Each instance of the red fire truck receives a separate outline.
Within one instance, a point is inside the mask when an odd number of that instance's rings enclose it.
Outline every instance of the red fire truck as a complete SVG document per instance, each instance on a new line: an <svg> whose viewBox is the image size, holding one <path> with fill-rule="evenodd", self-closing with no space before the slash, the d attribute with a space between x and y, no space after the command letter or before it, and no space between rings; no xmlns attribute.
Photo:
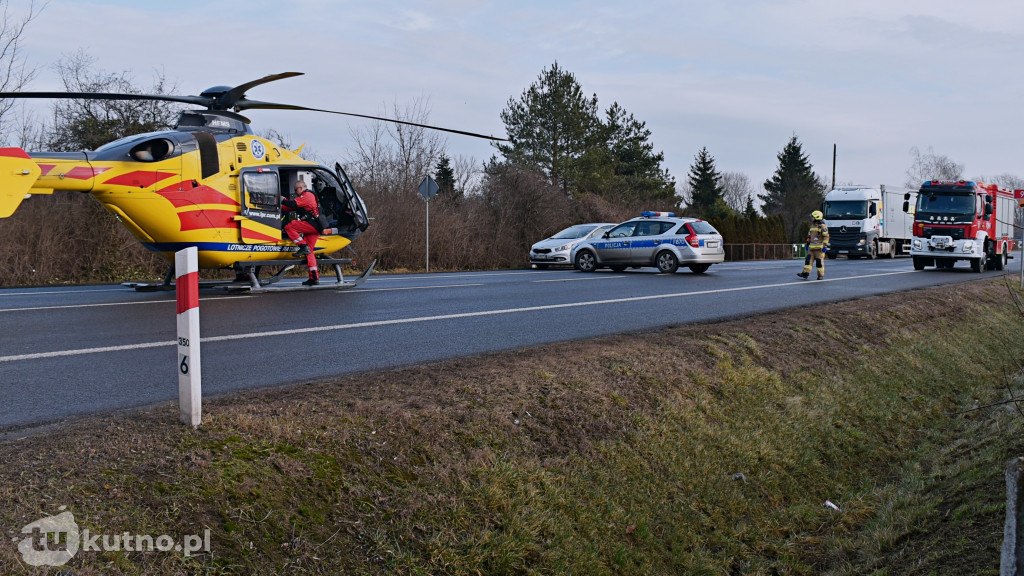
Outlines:
<svg viewBox="0 0 1024 576"><path fill-rule="evenodd" d="M904 210L914 216L911 254L915 271L933 265L941 269L953 268L958 260L968 260L974 273L988 269L1003 270L1014 247L1013 231L1014 209L1017 205L1013 190L973 181L942 181L935 180L922 183L915 206L909 206L910 194L905 195Z"/></svg>

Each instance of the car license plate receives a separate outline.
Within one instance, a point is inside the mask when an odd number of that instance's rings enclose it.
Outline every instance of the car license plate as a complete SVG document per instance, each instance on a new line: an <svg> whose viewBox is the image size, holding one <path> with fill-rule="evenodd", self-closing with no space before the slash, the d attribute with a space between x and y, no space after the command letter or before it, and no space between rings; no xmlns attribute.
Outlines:
<svg viewBox="0 0 1024 576"><path fill-rule="evenodd" d="M717 241L707 241L705 245L708 248L718 248L719 246L719 242Z"/></svg>

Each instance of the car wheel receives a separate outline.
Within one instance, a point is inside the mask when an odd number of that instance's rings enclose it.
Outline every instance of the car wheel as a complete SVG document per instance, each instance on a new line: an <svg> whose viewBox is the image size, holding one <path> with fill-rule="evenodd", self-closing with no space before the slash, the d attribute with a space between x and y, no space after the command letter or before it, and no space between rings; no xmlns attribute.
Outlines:
<svg viewBox="0 0 1024 576"><path fill-rule="evenodd" d="M535 264L535 267L540 270L544 270L548 269L549 265L547 264Z"/></svg>
<svg viewBox="0 0 1024 576"><path fill-rule="evenodd" d="M676 272L679 266L678 260L672 252L666 250L658 253L655 259L656 266L659 272L662 273L671 274Z"/></svg>
<svg viewBox="0 0 1024 576"><path fill-rule="evenodd" d="M697 274L701 274L705 272L710 268L710 264L692 264L688 266L692 273Z"/></svg>
<svg viewBox="0 0 1024 576"><path fill-rule="evenodd" d="M576 256L574 264L577 270L584 272L593 272L597 267L597 263L595 255L590 250L581 250Z"/></svg>

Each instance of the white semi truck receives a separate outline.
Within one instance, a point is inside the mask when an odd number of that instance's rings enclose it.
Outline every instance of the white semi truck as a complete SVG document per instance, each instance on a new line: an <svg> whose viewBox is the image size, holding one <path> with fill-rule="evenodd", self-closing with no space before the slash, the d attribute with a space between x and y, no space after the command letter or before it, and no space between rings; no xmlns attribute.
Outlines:
<svg viewBox="0 0 1024 576"><path fill-rule="evenodd" d="M910 194L910 206L915 205L917 190L884 185L872 186L855 185L836 187L826 194L823 204L824 219L829 231L830 241L827 255L831 260L844 253L851 259L863 257L871 259L882 256L891 258L897 255L909 254L913 235L914 216L902 210L905 195Z"/></svg>

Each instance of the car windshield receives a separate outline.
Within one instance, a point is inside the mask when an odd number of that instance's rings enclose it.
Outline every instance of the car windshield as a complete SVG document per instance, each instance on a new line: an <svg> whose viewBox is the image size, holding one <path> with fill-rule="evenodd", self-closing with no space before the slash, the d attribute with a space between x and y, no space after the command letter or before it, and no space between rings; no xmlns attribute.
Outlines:
<svg viewBox="0 0 1024 576"><path fill-rule="evenodd" d="M917 213L943 214L962 215L973 214L975 209L975 199L973 194L966 195L962 194L953 195L947 194L935 194L921 193L918 197L918 202Z"/></svg>
<svg viewBox="0 0 1024 576"><path fill-rule="evenodd" d="M829 220L838 220L863 219L867 217L868 205L868 201L831 201L825 203L824 219Z"/></svg>
<svg viewBox="0 0 1024 576"><path fill-rule="evenodd" d="M583 225L578 225L572 226L561 231L550 238L554 239L575 239L584 237L596 228L596 225L591 225L585 224Z"/></svg>

